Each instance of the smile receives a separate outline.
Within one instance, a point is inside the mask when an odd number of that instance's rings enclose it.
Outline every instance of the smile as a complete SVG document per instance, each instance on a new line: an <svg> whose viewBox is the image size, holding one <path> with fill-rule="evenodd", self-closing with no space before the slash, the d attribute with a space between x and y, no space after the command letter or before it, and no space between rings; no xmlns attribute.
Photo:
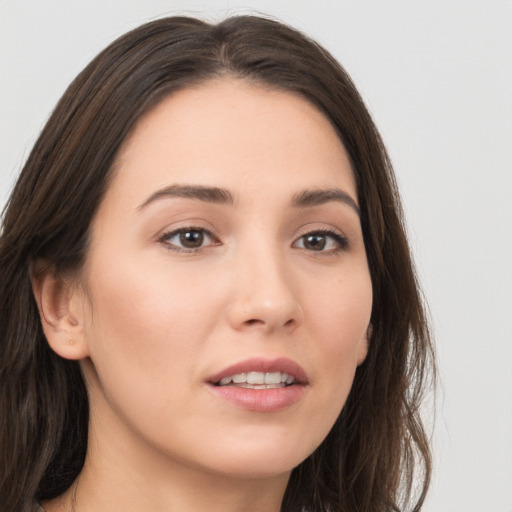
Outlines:
<svg viewBox="0 0 512 512"><path fill-rule="evenodd" d="M285 387L292 385L295 381L295 377L283 372L255 372L239 373L222 378L216 385L221 386L227 386L251 389L273 389Z"/></svg>
<svg viewBox="0 0 512 512"><path fill-rule="evenodd" d="M302 367L288 358L280 358L271 360L258 358L252 358L247 360L236 363L213 375L207 381L207 389L223 401L231 404L236 407L255 412L270 413L284 410L296 404L302 400L309 387L309 381L306 373Z"/></svg>

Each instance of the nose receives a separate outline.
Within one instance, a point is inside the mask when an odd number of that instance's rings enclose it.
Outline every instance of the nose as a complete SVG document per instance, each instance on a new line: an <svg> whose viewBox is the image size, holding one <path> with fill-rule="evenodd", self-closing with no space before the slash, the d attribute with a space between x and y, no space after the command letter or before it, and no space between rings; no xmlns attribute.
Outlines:
<svg viewBox="0 0 512 512"><path fill-rule="evenodd" d="M293 331L303 322L303 312L298 296L298 283L294 276L290 265L284 255L279 254L279 249L269 250L249 251L250 255L246 253L238 257L233 274L233 292L228 314L231 327L239 331L259 331L266 334L278 331L289 333Z"/></svg>

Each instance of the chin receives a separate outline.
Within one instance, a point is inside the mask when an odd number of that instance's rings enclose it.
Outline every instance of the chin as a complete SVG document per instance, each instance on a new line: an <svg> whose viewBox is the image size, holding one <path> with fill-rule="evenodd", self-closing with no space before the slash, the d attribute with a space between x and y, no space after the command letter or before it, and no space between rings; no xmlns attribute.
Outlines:
<svg viewBox="0 0 512 512"><path fill-rule="evenodd" d="M222 462L218 461L208 467L209 472L220 474L231 479L256 480L274 479L279 477L288 478L293 469L300 464L303 460L291 459L286 459L275 461L275 458L270 454L260 454L259 459L247 458Z"/></svg>
<svg viewBox="0 0 512 512"><path fill-rule="evenodd" d="M293 469L302 463L317 447L316 443L307 444L302 440L288 439L288 443L279 439L272 440L268 438L263 442L247 442L243 445L236 443L224 445L224 449L220 453L218 444L214 450L206 450L202 451L201 463L211 471L235 478L260 479L273 478L282 475L289 475Z"/></svg>

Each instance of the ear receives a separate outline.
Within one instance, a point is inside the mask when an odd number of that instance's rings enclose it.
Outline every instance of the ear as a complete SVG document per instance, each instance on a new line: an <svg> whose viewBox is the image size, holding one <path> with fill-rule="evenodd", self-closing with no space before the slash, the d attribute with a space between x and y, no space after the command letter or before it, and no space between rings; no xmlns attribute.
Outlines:
<svg viewBox="0 0 512 512"><path fill-rule="evenodd" d="M369 324L365 335L360 344L357 362L358 366L362 364L366 358L369 348L370 343L370 339L372 335L373 330L371 324Z"/></svg>
<svg viewBox="0 0 512 512"><path fill-rule="evenodd" d="M50 346L57 354L66 359L79 360L89 356L84 329L85 316L84 312L85 298L83 292L78 285L71 280L57 275L54 268L41 262L37 262L32 269L32 285L39 312L44 333Z"/></svg>

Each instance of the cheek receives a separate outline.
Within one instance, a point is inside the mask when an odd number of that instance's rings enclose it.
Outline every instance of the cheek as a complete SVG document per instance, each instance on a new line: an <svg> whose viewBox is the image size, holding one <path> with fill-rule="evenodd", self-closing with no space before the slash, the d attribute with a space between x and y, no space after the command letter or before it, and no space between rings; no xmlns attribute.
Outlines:
<svg viewBox="0 0 512 512"><path fill-rule="evenodd" d="M182 417L190 412L190 386L197 378L197 364L201 359L211 326L212 318L218 317L212 309L212 301L204 292L204 288L183 271L171 273L168 266L147 266L121 259L115 269L98 263L90 268L89 290L91 309L86 333L92 365L89 382L92 406L97 416L108 422L112 412L126 426L133 428L143 436L149 433L151 438L161 439L164 447L168 434L167 430L178 436L177 426L172 419L175 410Z"/></svg>
<svg viewBox="0 0 512 512"><path fill-rule="evenodd" d="M367 351L367 337L372 307L372 286L368 271L355 272L348 278L330 283L313 295L310 304L311 318L310 332L315 341L316 349L313 353L316 358L313 367L318 369L318 373L313 376L324 391L323 395L326 399L325 408L332 409L334 417L338 415L350 391L357 366L363 362Z"/></svg>
<svg viewBox="0 0 512 512"><path fill-rule="evenodd" d="M126 380L128 372L138 375L140 383L153 381L160 375L172 376L192 363L207 336L210 326L206 312L211 311L211 304L204 295L203 287L184 276L184 272L176 272L171 275L168 269L140 265L135 262L121 262L114 269L97 264L90 272L89 289L92 308L86 334L92 361L101 377L109 372L116 379ZM110 272L101 271L107 267Z"/></svg>
<svg viewBox="0 0 512 512"><path fill-rule="evenodd" d="M322 286L318 286L308 300L309 315L314 331L324 333L318 341L325 346L324 354L336 353L347 355L358 351L361 346L361 340L365 340L369 325L372 308L372 286L370 277L366 267L347 272L347 276L341 279L326 281ZM343 362L346 358L337 357L334 361Z"/></svg>

